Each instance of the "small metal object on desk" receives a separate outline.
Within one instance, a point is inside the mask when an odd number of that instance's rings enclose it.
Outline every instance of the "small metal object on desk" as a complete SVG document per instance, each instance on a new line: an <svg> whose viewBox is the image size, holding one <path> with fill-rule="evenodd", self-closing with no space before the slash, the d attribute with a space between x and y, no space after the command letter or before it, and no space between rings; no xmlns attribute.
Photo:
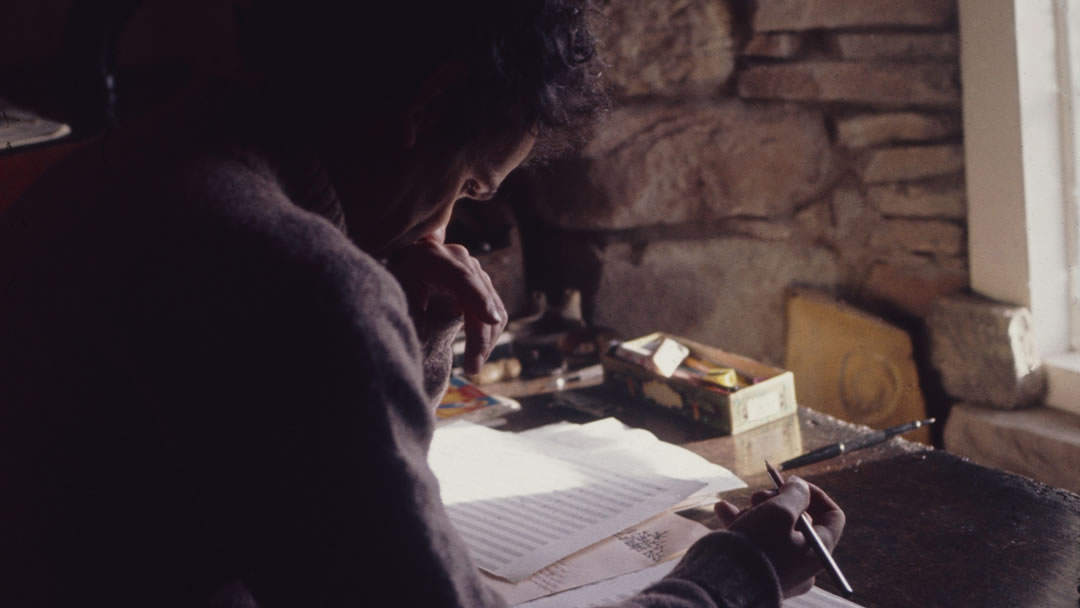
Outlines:
<svg viewBox="0 0 1080 608"><path fill-rule="evenodd" d="M589 388L579 390L561 390L555 393L550 405L556 407L565 407L599 418L609 417L618 414L621 410L618 400L612 398L605 393Z"/></svg>
<svg viewBox="0 0 1080 608"><path fill-rule="evenodd" d="M602 380L603 376L603 370L601 364L597 364L568 373L559 374L553 381L554 385L557 390L564 390L568 385L590 385L597 380Z"/></svg>

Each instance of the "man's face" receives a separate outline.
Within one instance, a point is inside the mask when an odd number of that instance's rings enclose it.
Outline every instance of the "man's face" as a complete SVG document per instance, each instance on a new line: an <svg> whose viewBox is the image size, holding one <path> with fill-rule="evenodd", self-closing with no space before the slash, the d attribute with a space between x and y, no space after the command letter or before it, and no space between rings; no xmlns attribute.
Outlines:
<svg viewBox="0 0 1080 608"><path fill-rule="evenodd" d="M535 139L531 134L526 136L493 138L475 143L465 149L421 141L395 160L392 167L377 175L363 176L363 187L358 182L363 171L331 171L331 177L342 201L350 234L360 247L375 256L385 256L425 238L441 240L457 200L464 198L483 200L490 199L507 176L524 161L532 149Z"/></svg>

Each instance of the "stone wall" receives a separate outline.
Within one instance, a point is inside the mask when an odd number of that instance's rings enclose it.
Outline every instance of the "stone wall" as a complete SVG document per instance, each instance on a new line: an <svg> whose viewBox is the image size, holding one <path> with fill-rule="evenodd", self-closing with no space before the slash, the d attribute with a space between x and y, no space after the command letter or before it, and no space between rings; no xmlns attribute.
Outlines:
<svg viewBox="0 0 1080 608"><path fill-rule="evenodd" d="M775 363L783 363L785 291L793 285L812 285L888 314L922 318L936 296L964 289L968 284L956 0L609 0L602 4L607 23L602 45L615 105L578 159L557 162L532 173L528 180L530 207L522 224L532 276L550 283L560 280L584 291L586 313L594 323L613 327L626 337L664 329Z"/></svg>

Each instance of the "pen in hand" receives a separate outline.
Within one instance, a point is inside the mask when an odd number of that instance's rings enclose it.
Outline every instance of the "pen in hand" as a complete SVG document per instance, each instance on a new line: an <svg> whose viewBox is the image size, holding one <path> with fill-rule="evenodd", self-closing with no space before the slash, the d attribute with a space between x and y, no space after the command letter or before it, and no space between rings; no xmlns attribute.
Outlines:
<svg viewBox="0 0 1080 608"><path fill-rule="evenodd" d="M817 535L809 518L805 512L800 515L795 527L799 532L803 533L812 548L827 570L834 583L841 591L841 595L846 598L853 594L853 589L819 536ZM777 489L781 488L784 482L778 471L766 460L765 465L769 475Z"/></svg>

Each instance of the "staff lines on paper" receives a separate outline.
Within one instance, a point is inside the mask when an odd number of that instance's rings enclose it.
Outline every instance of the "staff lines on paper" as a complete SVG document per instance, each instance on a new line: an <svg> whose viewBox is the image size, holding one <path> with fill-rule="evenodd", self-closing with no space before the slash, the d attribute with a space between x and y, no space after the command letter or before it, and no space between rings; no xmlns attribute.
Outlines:
<svg viewBox="0 0 1080 608"><path fill-rule="evenodd" d="M482 526L496 529L514 534L518 537L531 543L530 549L546 544L549 541L559 537L546 534L547 540L543 539L527 534L523 531L523 527L510 525L502 521L492 518L483 518L475 517L470 513L461 513L461 521L466 522L479 531L483 530L477 526ZM452 516L451 518L456 525L459 520Z"/></svg>
<svg viewBox="0 0 1080 608"><path fill-rule="evenodd" d="M490 518L490 523L498 522L500 526L504 523L512 526L516 529L525 530L539 536L543 537L547 542L559 538L559 534L555 534L531 524L528 519L517 516L521 514L510 512L504 512L479 503L470 503L468 504L459 505L461 508L476 511ZM573 530L565 530L552 526L548 526L563 535L571 533Z"/></svg>
<svg viewBox="0 0 1080 608"><path fill-rule="evenodd" d="M547 514L556 514L561 516L561 521L570 526L570 533L575 532L585 527L582 522L589 525L595 524L597 520L590 517L582 516L586 511L577 511L573 510L573 505L562 506L559 501L555 499L541 500L531 497L519 497L518 506L523 503L529 507L531 511ZM601 514L600 519L604 518Z"/></svg>
<svg viewBox="0 0 1080 608"><path fill-rule="evenodd" d="M591 473L601 475L609 479L618 480L622 483L617 484L612 481L612 485L617 485L625 487L631 492L635 492L642 488L646 488L653 493L663 491L663 487L647 480L639 478L629 474L625 474L619 471L613 471L609 468L603 466L599 466L580 460L574 460L575 466L589 470Z"/></svg>
<svg viewBox="0 0 1080 608"><path fill-rule="evenodd" d="M564 535L572 534L577 528L576 523L572 520L568 520L557 516L548 511L536 507L529 501L521 497L512 497L510 500L516 510L510 511L516 515L523 517L527 516L527 520L531 522L536 522L558 531Z"/></svg>
<svg viewBox="0 0 1080 608"><path fill-rule="evenodd" d="M594 506L583 498L579 492L571 491L556 492L546 500L540 501L546 504L548 508L560 510L564 504L569 508L574 509L580 514L580 519L592 524L603 519L606 514L587 507ZM618 512L618 509L610 509L609 512ZM568 511L562 510L563 514Z"/></svg>
<svg viewBox="0 0 1080 608"><path fill-rule="evenodd" d="M531 544L520 539L520 535L516 538L492 531L487 522L456 518L452 516L450 520L460 529L464 528L479 534L486 535L486 543L515 557L519 557L545 543ZM500 545L490 541L501 541L507 545Z"/></svg>
<svg viewBox="0 0 1080 608"><path fill-rule="evenodd" d="M469 545L467 547L471 557L476 565L490 572L496 572L501 566L505 566L507 562L503 561L501 556L494 555L481 547ZM462 534L462 538L475 538L474 536ZM484 558L491 558L489 560Z"/></svg>
<svg viewBox="0 0 1080 608"><path fill-rule="evenodd" d="M514 551L490 543L486 537L473 533L472 531L459 529L458 532L464 538L477 542L468 546L469 550L494 560L500 565L505 565L513 561L513 557L520 557L520 554L516 555ZM512 558L507 558L508 554Z"/></svg>
<svg viewBox="0 0 1080 608"><path fill-rule="evenodd" d="M589 487L584 487L580 488L575 488L576 491L588 496L595 496L596 499L604 503L613 503L623 508L627 508L633 505L633 501L621 500L615 500L614 497L609 497L608 495L599 493L598 491Z"/></svg>
<svg viewBox="0 0 1080 608"><path fill-rule="evenodd" d="M580 529L579 521L583 520L591 525L608 517L612 514L631 507L649 497L644 497L630 503L603 500L604 496L580 487L541 494L510 497L501 500L513 500L523 507L527 506L547 516L554 512L566 517L563 523L572 526L570 531ZM447 507L451 512L465 505L475 505L483 503L483 499L472 502L458 502Z"/></svg>
<svg viewBox="0 0 1080 608"><path fill-rule="evenodd" d="M523 467L515 467L509 462L497 480L487 479L480 480L464 479L455 484L453 491L445 493L444 501L449 504L460 502L467 497L482 496L494 486L499 488L503 495L528 494L536 494L545 492L574 490L585 491L598 496L605 502L615 502L624 508L641 500L641 495L652 496L663 489L652 484L644 483L617 483L620 477L602 469L572 463L572 467L592 479L594 484L602 486L603 494L584 485L568 489L565 477L550 474L545 471Z"/></svg>
<svg viewBox="0 0 1080 608"><path fill-rule="evenodd" d="M532 497L530 499L550 510L568 516L577 516L578 519L591 525L601 521L606 517L605 513L586 508L573 499L580 497L574 491L563 491L555 493L545 500L538 500ZM610 509L608 513L617 513L618 509Z"/></svg>
<svg viewBox="0 0 1080 608"><path fill-rule="evenodd" d="M609 469L592 465L576 460L572 462L572 466L587 472L590 476L600 478L606 486L613 491L617 488L626 490L628 496L637 496L645 488L647 494L652 495L664 491L664 488L655 484L616 472L613 472Z"/></svg>

